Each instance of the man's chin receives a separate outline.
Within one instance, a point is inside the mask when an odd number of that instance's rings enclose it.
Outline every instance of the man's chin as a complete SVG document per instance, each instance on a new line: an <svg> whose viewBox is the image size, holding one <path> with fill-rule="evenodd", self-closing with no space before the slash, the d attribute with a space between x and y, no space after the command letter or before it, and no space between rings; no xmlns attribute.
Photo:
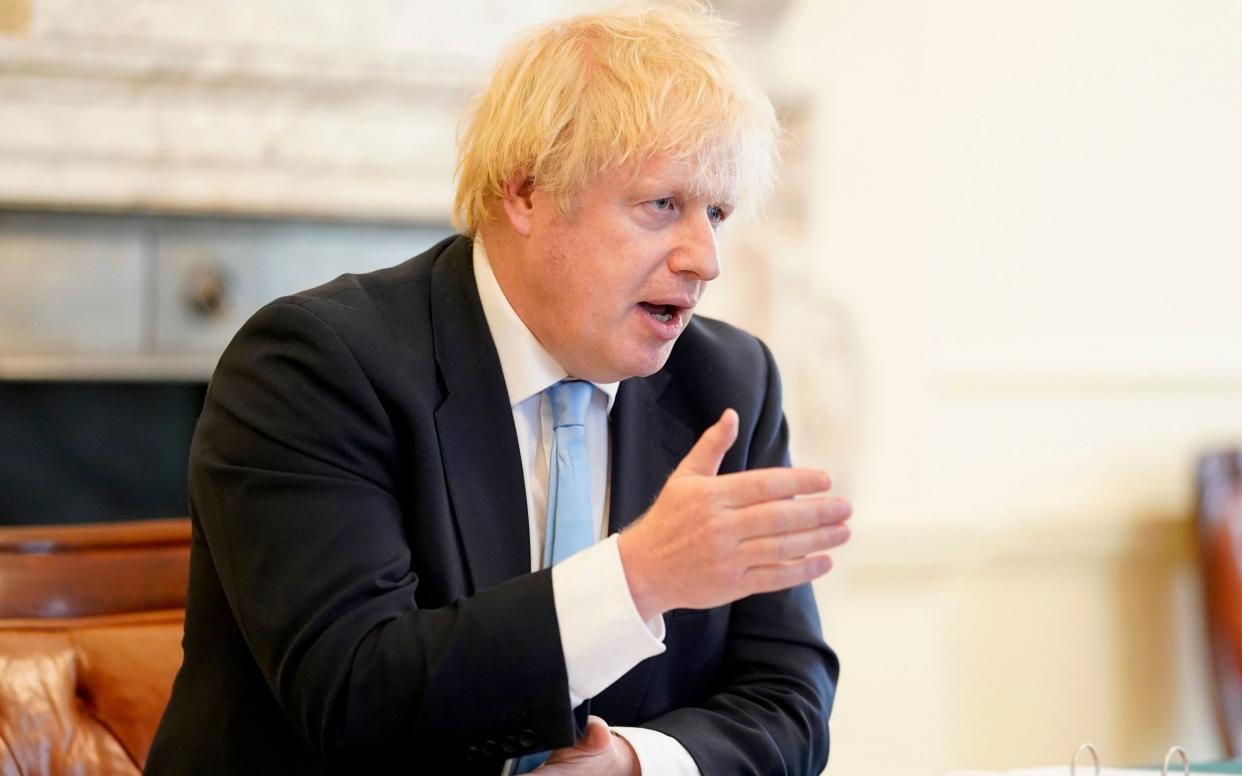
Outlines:
<svg viewBox="0 0 1242 776"><path fill-rule="evenodd" d="M613 353L611 358L604 363L598 363L574 372L574 376L597 383L607 383L618 382L633 377L647 377L656 373L664 367L671 353L673 342L668 342L656 347L636 348L626 353Z"/></svg>
<svg viewBox="0 0 1242 776"><path fill-rule="evenodd" d="M660 371L667 362L675 341L664 343L657 347L636 355L627 365L628 377L648 377Z"/></svg>

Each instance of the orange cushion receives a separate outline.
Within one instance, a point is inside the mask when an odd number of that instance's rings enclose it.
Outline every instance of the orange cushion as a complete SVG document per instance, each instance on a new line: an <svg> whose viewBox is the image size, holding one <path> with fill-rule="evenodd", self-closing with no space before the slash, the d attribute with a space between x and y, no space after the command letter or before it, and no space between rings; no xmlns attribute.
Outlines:
<svg viewBox="0 0 1242 776"><path fill-rule="evenodd" d="M154 618L100 617L54 624L44 620L41 627L23 623L12 629L0 622L0 772L9 772L9 761L17 764L14 770L28 775L58 773L138 774L145 760L181 661L182 612Z"/></svg>

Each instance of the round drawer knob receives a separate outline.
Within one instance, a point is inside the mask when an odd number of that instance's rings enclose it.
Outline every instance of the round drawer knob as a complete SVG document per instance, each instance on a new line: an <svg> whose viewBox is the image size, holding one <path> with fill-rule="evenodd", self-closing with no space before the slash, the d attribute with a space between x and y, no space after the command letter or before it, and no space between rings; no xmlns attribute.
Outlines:
<svg viewBox="0 0 1242 776"><path fill-rule="evenodd" d="M219 314L228 304L232 284L225 268L218 264L204 262L193 266L186 272L183 284L184 294L187 305L193 312L202 317L213 317Z"/></svg>

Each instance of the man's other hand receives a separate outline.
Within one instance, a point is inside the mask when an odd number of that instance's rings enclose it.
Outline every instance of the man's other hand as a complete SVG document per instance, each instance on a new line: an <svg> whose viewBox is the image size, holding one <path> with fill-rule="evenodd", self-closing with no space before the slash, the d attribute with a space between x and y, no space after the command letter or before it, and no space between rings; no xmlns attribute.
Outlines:
<svg viewBox="0 0 1242 776"><path fill-rule="evenodd" d="M637 757L629 743L619 736L612 734L606 722L598 716L589 716L585 732L573 747L554 750L544 764L531 773L541 776L640 776L641 772Z"/></svg>
<svg viewBox="0 0 1242 776"><path fill-rule="evenodd" d="M846 500L822 496L795 498L826 492L832 484L826 472L815 469L778 467L718 475L722 458L737 439L739 418L730 408L701 437L671 475L653 506L619 537L620 552L630 590L640 615L645 621L674 608L711 608L754 594L793 587L823 575L833 566L830 558L822 553L847 541L851 532L845 524L852 510Z"/></svg>

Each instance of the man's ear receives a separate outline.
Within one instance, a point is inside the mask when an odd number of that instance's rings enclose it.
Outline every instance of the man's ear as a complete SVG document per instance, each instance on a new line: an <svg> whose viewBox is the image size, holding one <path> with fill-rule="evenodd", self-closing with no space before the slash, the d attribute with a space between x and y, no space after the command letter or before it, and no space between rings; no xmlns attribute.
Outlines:
<svg viewBox="0 0 1242 776"><path fill-rule="evenodd" d="M534 188L533 180L524 171L518 171L504 185L502 200L503 209L506 217L514 231L526 238L530 235L534 217L532 196Z"/></svg>

